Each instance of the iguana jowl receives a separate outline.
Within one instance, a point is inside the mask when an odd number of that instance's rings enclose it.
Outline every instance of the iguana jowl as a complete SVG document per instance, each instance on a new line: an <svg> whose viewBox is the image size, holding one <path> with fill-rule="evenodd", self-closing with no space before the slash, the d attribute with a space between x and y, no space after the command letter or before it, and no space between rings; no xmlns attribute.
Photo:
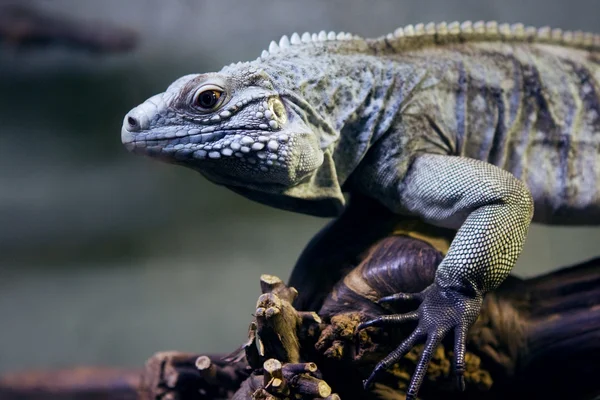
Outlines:
<svg viewBox="0 0 600 400"><path fill-rule="evenodd" d="M344 193L369 196L398 214L413 214L434 225L459 229L448 253L438 269L435 283L417 295L399 294L392 299L418 298L422 303L417 311L366 323L362 326L418 319L416 331L378 365L366 384L407 352L418 340L426 340L425 349L408 391L408 398L415 398L434 348L449 331L455 333L455 366L461 385L465 334L478 315L484 293L498 286L509 273L521 251L535 203L535 222L565 224L596 224L600 222L600 35L484 23L411 25L379 39L363 39L346 33L326 33L285 36L254 61L225 66L220 72L183 76L167 89L129 112L124 121L121 138L128 149L196 169L211 180L255 200L275 207L322 216L336 216L345 206Z"/></svg>

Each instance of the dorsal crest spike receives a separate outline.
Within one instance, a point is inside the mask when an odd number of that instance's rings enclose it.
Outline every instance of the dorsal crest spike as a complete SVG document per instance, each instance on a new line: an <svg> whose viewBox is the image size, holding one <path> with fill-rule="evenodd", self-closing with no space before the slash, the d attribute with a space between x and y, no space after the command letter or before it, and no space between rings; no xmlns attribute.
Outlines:
<svg viewBox="0 0 600 400"><path fill-rule="evenodd" d="M280 40L279 43L279 47L283 49L289 47L290 47L291 44L289 39L287 35L283 35Z"/></svg>
<svg viewBox="0 0 600 400"><path fill-rule="evenodd" d="M549 39L550 37L551 28L549 26L545 26L538 29L538 37L542 39Z"/></svg>
<svg viewBox="0 0 600 400"><path fill-rule="evenodd" d="M501 35L506 36L511 36L511 32L510 25L508 24L501 24L499 25L498 26L498 30Z"/></svg>
<svg viewBox="0 0 600 400"><path fill-rule="evenodd" d="M498 24L497 21L490 21L486 22L486 30L493 33L497 32L498 28Z"/></svg>
<svg viewBox="0 0 600 400"><path fill-rule="evenodd" d="M269 46L268 50L270 54L275 54L279 52L279 48L278 44L274 41L271 41L270 45Z"/></svg>
<svg viewBox="0 0 600 400"><path fill-rule="evenodd" d="M520 23L517 23L512 25L511 26L510 28L512 33L515 37L525 37L525 27L524 25Z"/></svg>
<svg viewBox="0 0 600 400"><path fill-rule="evenodd" d="M436 33L440 35L446 35L448 32L447 24L444 22L442 22L436 25Z"/></svg>
<svg viewBox="0 0 600 400"><path fill-rule="evenodd" d="M464 21L460 26L460 30L462 33L471 34L473 31L473 26L471 21Z"/></svg>
<svg viewBox="0 0 600 400"><path fill-rule="evenodd" d="M436 33L436 30L435 23L429 23L423 28L425 29L425 33L429 35L432 35Z"/></svg>
<svg viewBox="0 0 600 400"><path fill-rule="evenodd" d="M449 33L452 34L458 34L460 31L460 23L457 21L455 21L448 24L447 28Z"/></svg>
<svg viewBox="0 0 600 400"><path fill-rule="evenodd" d="M475 33L480 34L484 34L485 32L485 22L483 21L478 21L473 24L473 29Z"/></svg>
<svg viewBox="0 0 600 400"><path fill-rule="evenodd" d="M290 40L290 41L292 45L296 45L301 43L301 39L297 32L295 32L291 35Z"/></svg>

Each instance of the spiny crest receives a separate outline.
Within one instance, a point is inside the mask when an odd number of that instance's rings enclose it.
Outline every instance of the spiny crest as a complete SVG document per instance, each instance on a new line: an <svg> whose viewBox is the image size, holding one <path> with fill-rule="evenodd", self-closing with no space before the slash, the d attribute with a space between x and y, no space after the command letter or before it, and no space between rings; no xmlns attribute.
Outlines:
<svg viewBox="0 0 600 400"><path fill-rule="evenodd" d="M245 65L249 66L250 64L250 62L246 61L237 61L239 62L234 62L228 65L227 67L240 67Z"/></svg>
<svg viewBox="0 0 600 400"><path fill-rule="evenodd" d="M328 34L325 30L320 32L311 34L307 31L301 35L294 33L289 37L286 35L282 36L278 43L274 41L271 42L267 50L263 50L259 59L263 59L292 47L302 45L314 45L329 41L345 41L353 39L360 39L360 37L349 33L341 32L338 33L331 31Z"/></svg>
<svg viewBox="0 0 600 400"><path fill-rule="evenodd" d="M462 23L457 22L447 23L434 23L410 25L396 29L394 32L379 38L380 41L386 41L395 48L410 48L417 44L421 46L428 43L435 44L441 44L459 41L511 41L532 42L544 44L553 44L592 50L600 48L600 35L578 31L565 31L548 27L537 28L532 26L526 26L520 23L512 24L499 24L495 21L479 21L474 23L469 20Z"/></svg>
<svg viewBox="0 0 600 400"><path fill-rule="evenodd" d="M476 22L467 21L463 22L416 24L398 28L394 32L370 41L372 47L390 46L397 50L408 50L430 44L442 44L467 41L475 42L482 41L533 42L543 44L554 44L590 50L600 51L600 35L581 31L565 31L548 27L537 28L519 23L514 24L500 23L493 21L480 21ZM346 41L363 38L358 36L342 32L338 33L321 31L322 32L311 34L307 32L301 35L294 33L289 37L285 34L278 42L272 41L269 46L268 50L263 50L259 59L263 59L298 45L316 45L329 41Z"/></svg>

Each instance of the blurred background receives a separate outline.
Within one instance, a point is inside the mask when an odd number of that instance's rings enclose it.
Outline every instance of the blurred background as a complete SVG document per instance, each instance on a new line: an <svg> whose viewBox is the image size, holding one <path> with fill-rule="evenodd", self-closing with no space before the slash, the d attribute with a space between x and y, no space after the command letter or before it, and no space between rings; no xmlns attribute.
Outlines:
<svg viewBox="0 0 600 400"><path fill-rule="evenodd" d="M408 23L485 19L600 32L598 0L459 0L417 1L305 0L299 1L85 0L0 1L0 93L0 372L86 365L140 366L155 351L229 352L243 341L259 291L259 274L272 273L286 280L301 249L326 220L269 209L208 183L197 173L126 153L120 142L120 127L124 113L183 74L219 70L225 63L256 58L272 39L297 31L347 31L364 36L380 36ZM600 229L533 227L515 273L528 277L599 254ZM8 7L17 5L53 18L54 29L64 34L72 28L83 32L80 38L69 37L59 43L36 39L35 45L25 46L23 34L44 24L11 24L24 13ZM2 31L2 23L13 30Z"/></svg>

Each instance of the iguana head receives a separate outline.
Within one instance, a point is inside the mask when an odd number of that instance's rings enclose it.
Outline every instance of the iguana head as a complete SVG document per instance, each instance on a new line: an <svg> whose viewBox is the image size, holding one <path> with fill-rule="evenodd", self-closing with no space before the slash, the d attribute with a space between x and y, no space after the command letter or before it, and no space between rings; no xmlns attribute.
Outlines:
<svg viewBox="0 0 600 400"><path fill-rule="evenodd" d="M211 180L231 186L279 185L289 187L301 182L322 164L323 156L318 137L306 121L306 113L276 88L268 74L248 63L230 65L218 73L195 74L182 77L169 86L165 92L154 96L132 110L125 116L121 134L122 140L127 149L198 170Z"/></svg>
<svg viewBox="0 0 600 400"><path fill-rule="evenodd" d="M344 155L336 161L334 157L345 123L357 124L366 119L358 114L364 98L369 96L372 80L363 83L357 76L366 66L336 59L337 55L352 54L366 50L367 46L364 40L347 33L322 33L285 36L278 43L272 42L256 61L228 65L219 72L184 76L173 83L165 92L152 97L125 116L121 133L123 143L129 150L195 169L212 181L225 186L251 199L276 207L315 215L330 216L338 214L346 203L341 187L366 150L369 137L349 135L343 151Z"/></svg>

